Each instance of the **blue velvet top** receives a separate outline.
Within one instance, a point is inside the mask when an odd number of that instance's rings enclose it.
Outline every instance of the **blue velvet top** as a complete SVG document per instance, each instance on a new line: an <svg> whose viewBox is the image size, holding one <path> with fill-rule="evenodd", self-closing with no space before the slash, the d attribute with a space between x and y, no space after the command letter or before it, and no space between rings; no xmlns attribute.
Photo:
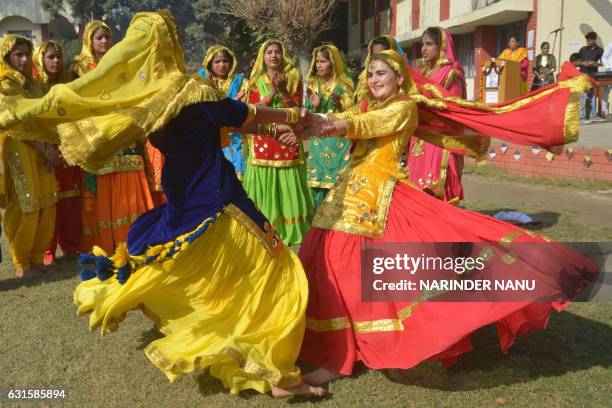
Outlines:
<svg viewBox="0 0 612 408"><path fill-rule="evenodd" d="M162 174L162 185L168 202L145 213L136 220L131 227L128 236L128 250L131 255L141 254L150 246L173 241L177 236L193 230L207 218L220 211L229 203L235 204L262 229L266 220L247 196L230 162L224 157L220 144L220 127L240 127L247 118L248 110L246 103L227 98L217 102L202 102L184 108L178 116L170 122L160 131L150 136L151 143L161 151L165 158Z"/></svg>

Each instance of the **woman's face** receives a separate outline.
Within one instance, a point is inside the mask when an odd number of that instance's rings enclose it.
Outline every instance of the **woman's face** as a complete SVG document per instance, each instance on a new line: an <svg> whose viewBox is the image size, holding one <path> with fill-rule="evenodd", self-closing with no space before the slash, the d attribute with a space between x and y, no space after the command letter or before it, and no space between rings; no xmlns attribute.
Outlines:
<svg viewBox="0 0 612 408"><path fill-rule="evenodd" d="M428 62L435 62L439 58L440 48L435 42L434 39L427 35L422 37L422 44L421 53L424 60Z"/></svg>
<svg viewBox="0 0 612 408"><path fill-rule="evenodd" d="M546 55L548 54L550 50L550 46L548 44L544 44L541 48L542 54Z"/></svg>
<svg viewBox="0 0 612 408"><path fill-rule="evenodd" d="M511 50L515 50L518 46L519 44L517 40L513 37L509 40L509 47Z"/></svg>
<svg viewBox="0 0 612 408"><path fill-rule="evenodd" d="M107 29L101 27L96 29L92 36L92 46L95 53L99 55L104 55L110 48L112 44L110 34Z"/></svg>
<svg viewBox="0 0 612 408"><path fill-rule="evenodd" d="M264 63L266 67L270 69L277 70L281 67L283 60L281 47L277 43L272 43L265 49L264 54Z"/></svg>
<svg viewBox="0 0 612 408"><path fill-rule="evenodd" d="M380 101L385 100L398 93L399 87L403 82L403 78L396 74L386 62L379 60L373 60L368 67L367 81L370 92L374 98Z"/></svg>
<svg viewBox="0 0 612 408"><path fill-rule="evenodd" d="M54 45L49 45L46 49L43 60L44 64L44 68L47 73L53 75L60 75L62 72L64 67L62 54L58 51Z"/></svg>
<svg viewBox="0 0 612 408"><path fill-rule="evenodd" d="M9 57L9 62L10 66L25 75L31 74L31 65L32 57L31 50L27 46L23 45L18 45L10 52Z"/></svg>
<svg viewBox="0 0 612 408"><path fill-rule="evenodd" d="M332 74L332 65L330 60L326 58L323 54L319 52L316 57L316 62L315 60L317 75L324 78L326 78Z"/></svg>
<svg viewBox="0 0 612 408"><path fill-rule="evenodd" d="M230 59L223 53L217 53L213 58L211 65L212 73L216 76L225 79L228 75L232 65Z"/></svg>

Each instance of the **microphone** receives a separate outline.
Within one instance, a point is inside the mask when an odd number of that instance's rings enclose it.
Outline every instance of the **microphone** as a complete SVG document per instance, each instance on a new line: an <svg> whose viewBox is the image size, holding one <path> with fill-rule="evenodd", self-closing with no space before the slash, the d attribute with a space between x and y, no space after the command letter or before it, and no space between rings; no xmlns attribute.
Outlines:
<svg viewBox="0 0 612 408"><path fill-rule="evenodd" d="M558 28L550 32L549 34L555 33L560 31L564 30L564 27L559 27L561 28Z"/></svg>

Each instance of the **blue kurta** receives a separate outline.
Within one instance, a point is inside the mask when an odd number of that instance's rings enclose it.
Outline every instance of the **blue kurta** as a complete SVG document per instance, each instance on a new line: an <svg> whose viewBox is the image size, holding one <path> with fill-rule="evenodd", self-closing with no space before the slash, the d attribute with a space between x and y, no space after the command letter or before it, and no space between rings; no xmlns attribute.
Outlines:
<svg viewBox="0 0 612 408"><path fill-rule="evenodd" d="M184 108L181 113L161 130L165 137L159 138L155 134L151 136L151 143L161 151L165 158L165 162L162 174L162 185L168 202L145 213L134 222L128 234L128 248L131 255L141 254L150 246L172 241L178 236L194 229L207 218L222 210L228 203L233 203L252 219L263 230L266 220L248 197L236 175L233 165L225 158L220 145L220 127L241 127L249 112L245 103L227 98L218 102L203 102Z"/></svg>

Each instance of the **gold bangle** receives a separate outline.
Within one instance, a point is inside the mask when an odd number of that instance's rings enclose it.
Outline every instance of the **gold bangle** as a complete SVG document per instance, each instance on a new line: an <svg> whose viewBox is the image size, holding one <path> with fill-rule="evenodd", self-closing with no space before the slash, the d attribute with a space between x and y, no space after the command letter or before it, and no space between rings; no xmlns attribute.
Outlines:
<svg viewBox="0 0 612 408"><path fill-rule="evenodd" d="M245 125L249 123L254 119L257 114L257 109L256 105L252 104L247 104L248 110L247 118L245 120L243 124L244 125Z"/></svg>
<svg viewBox="0 0 612 408"><path fill-rule="evenodd" d="M284 109L286 113L286 118L285 123L292 126L293 125L297 124L297 123L299 119L299 114L297 109L293 108L287 108L285 109Z"/></svg>

